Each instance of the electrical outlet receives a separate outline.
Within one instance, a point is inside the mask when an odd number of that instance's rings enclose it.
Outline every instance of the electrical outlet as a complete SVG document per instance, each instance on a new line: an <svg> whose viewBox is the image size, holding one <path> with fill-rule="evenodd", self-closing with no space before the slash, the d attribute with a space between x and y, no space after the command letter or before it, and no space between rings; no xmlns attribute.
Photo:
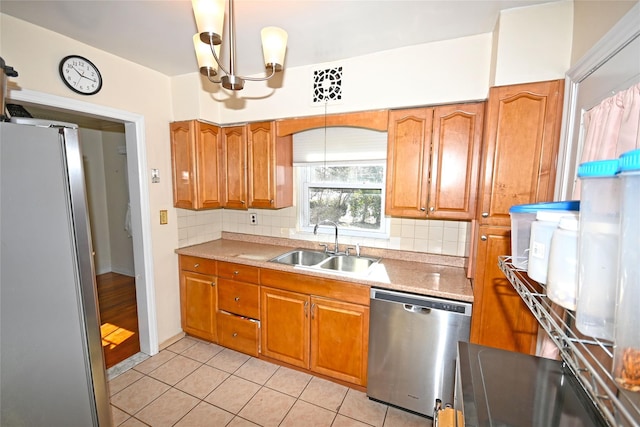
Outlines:
<svg viewBox="0 0 640 427"><path fill-rule="evenodd" d="M249 221L250 225L257 225L258 223L257 218L257 214L255 213L250 213L249 216L250 220Z"/></svg>

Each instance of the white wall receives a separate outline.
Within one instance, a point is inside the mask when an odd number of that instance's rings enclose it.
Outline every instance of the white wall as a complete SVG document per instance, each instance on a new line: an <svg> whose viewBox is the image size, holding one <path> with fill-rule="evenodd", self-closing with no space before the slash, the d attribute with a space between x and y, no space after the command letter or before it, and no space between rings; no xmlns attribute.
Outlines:
<svg viewBox="0 0 640 427"><path fill-rule="evenodd" d="M135 272L134 263L133 246L131 237L125 228L125 219L129 201L127 171L127 155L121 151L126 147L124 132L110 131L102 131L102 146L104 163L105 189L108 207L108 219L110 242L110 251L111 271L122 274L133 276Z"/></svg>
<svg viewBox="0 0 640 427"><path fill-rule="evenodd" d="M18 77L10 79L8 87L10 97L13 92L24 89L87 102L144 116L144 135L148 168L159 168L162 178L160 184L150 184L150 170L142 171L142 175L148 182L151 217L141 219L150 225L152 237L153 268L157 319L158 341L162 343L181 332L180 321L177 256L174 251L178 244L176 215L172 205L171 170L168 124L173 120L171 82L167 76L79 42L4 14L0 14L0 56L20 73ZM74 53L87 57L99 67L104 79L102 91L91 97L77 95L66 88L58 75L58 63L64 56ZM157 218L160 209L168 209L170 225L160 226Z"/></svg>
<svg viewBox="0 0 640 427"><path fill-rule="evenodd" d="M89 129L79 129L79 139L83 156L83 164L85 172L85 181L87 188L88 207L91 224L91 233L95 254L94 258L96 274L103 274L111 271L111 248L108 215L108 209L102 143L102 136L100 131Z"/></svg>
<svg viewBox="0 0 640 427"><path fill-rule="evenodd" d="M640 2L639 0L628 0L620 1L616 0L600 1L594 1L580 0L574 2L574 18L571 59L572 66L621 19L632 7Z"/></svg>
<svg viewBox="0 0 640 427"><path fill-rule="evenodd" d="M497 33L497 50L495 57L492 86L497 86L529 82L562 79L570 65L571 43L573 23L573 1L561 1L534 6L510 9L503 11L500 15Z"/></svg>

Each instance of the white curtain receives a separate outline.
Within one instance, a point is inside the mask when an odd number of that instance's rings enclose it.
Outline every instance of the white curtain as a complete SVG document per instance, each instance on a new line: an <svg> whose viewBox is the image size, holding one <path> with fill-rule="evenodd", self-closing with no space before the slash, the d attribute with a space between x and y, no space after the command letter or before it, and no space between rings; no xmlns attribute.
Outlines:
<svg viewBox="0 0 640 427"><path fill-rule="evenodd" d="M640 83L605 99L599 104L584 114L583 123L585 130L583 148L580 163L597 160L612 159L618 158L621 154L627 151L640 148ZM579 181L574 187L574 199L579 198Z"/></svg>

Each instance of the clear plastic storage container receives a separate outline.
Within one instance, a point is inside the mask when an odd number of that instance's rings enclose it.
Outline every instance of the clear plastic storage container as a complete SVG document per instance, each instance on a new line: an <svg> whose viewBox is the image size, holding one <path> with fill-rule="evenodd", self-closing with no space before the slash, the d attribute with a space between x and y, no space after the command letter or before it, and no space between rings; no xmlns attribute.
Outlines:
<svg viewBox="0 0 640 427"><path fill-rule="evenodd" d="M618 290L614 337L613 375L618 383L624 388L632 392L634 401L640 405L640 230L640 150L635 150L623 154L620 158L619 175L621 190L621 220L619 254Z"/></svg>
<svg viewBox="0 0 640 427"><path fill-rule="evenodd" d="M549 264L546 289L548 298L560 305L570 310L575 310L576 306L577 290L577 265L578 243L578 218L574 216L566 216L561 218L558 227L553 233L549 257Z"/></svg>
<svg viewBox="0 0 640 427"><path fill-rule="evenodd" d="M579 236L578 269L578 298L576 310L576 325L579 331L586 335L613 341L618 265L618 252L620 211L619 180L617 175L619 163L618 159L588 162L580 165L578 169L578 177L581 182L581 201Z"/></svg>
<svg viewBox="0 0 640 427"><path fill-rule="evenodd" d="M511 226L511 248L512 262L515 268L523 269L527 268L530 243L531 224L536 218L537 212L541 210L560 210L579 211L579 201L562 201L560 202L551 202L531 204L515 205L510 208Z"/></svg>
<svg viewBox="0 0 640 427"><path fill-rule="evenodd" d="M557 228L561 218L564 216L573 216L578 217L578 212L563 210L553 210L539 210L536 215L536 219L531 225L530 245L529 249L527 270L529 277L543 284L547 284L547 277L550 246L553 233Z"/></svg>

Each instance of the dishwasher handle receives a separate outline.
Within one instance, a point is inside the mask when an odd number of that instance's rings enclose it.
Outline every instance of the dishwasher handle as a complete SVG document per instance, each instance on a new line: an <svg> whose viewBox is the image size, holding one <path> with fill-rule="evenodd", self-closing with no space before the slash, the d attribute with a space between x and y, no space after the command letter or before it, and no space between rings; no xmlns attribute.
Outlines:
<svg viewBox="0 0 640 427"><path fill-rule="evenodd" d="M428 314L432 311L431 310L430 308L414 305L408 304L404 304L403 306L405 311L412 312L410 313L424 314Z"/></svg>

